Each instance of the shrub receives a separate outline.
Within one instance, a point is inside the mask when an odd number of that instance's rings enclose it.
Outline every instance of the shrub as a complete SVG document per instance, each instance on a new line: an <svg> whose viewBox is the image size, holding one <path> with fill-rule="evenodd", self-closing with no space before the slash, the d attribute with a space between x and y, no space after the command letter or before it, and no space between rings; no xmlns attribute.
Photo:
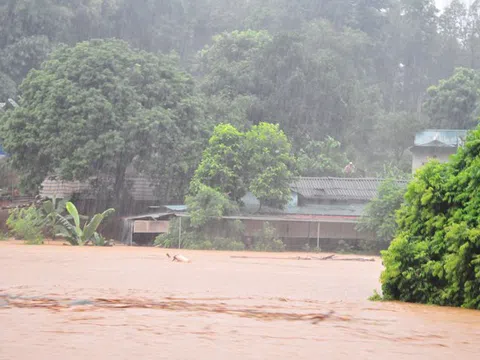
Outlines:
<svg viewBox="0 0 480 360"><path fill-rule="evenodd" d="M17 208L11 211L7 220L7 225L16 239L21 240L25 240L29 244L43 244L43 239L42 228L45 221L34 206L31 206L27 208Z"/></svg>
<svg viewBox="0 0 480 360"><path fill-rule="evenodd" d="M282 240L278 239L275 228L271 226L267 221L263 225L262 230L257 233L255 237L254 248L255 251L276 252L280 252L285 251L285 245Z"/></svg>
<svg viewBox="0 0 480 360"><path fill-rule="evenodd" d="M383 299L381 295L380 295L376 289L372 292L374 293L367 299L370 301L382 301Z"/></svg>

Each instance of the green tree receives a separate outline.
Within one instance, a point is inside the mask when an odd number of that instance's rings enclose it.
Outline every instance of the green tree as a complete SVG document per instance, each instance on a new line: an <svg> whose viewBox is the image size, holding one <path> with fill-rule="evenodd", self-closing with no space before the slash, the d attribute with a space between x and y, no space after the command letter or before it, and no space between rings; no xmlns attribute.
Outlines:
<svg viewBox="0 0 480 360"><path fill-rule="evenodd" d="M202 76L200 85L202 90L209 96L209 104L217 122L227 122L241 129L247 126L260 121L262 113L259 104L259 97L258 81L254 67L254 62L258 57L264 46L273 40L268 32L248 30L249 31L239 31L227 32L214 36L211 44L198 53L196 60L195 70Z"/></svg>
<svg viewBox="0 0 480 360"><path fill-rule="evenodd" d="M298 152L297 164L299 172L301 176L311 176L315 177L326 176L342 176L345 165L349 163L346 153L343 150L340 142L329 136L328 135L324 141L319 141L311 140L304 145Z"/></svg>
<svg viewBox="0 0 480 360"><path fill-rule="evenodd" d="M73 203L67 201L66 205L66 209L73 220L73 225L69 219L57 213L58 222L62 227L63 229L59 236L63 236L71 245L78 246L83 246L91 242L95 245L95 244L103 242L101 237L97 232L98 228L104 220L116 211L112 208L108 209L101 213L95 214L90 220L85 222L82 227L81 219L82 217Z"/></svg>
<svg viewBox="0 0 480 360"><path fill-rule="evenodd" d="M144 161L161 152L161 158L170 160L182 158L184 149L183 145L198 134L200 128L201 114L199 102L196 97L192 78L178 67L176 57L159 56L130 48L125 42L116 40L95 40L81 43L72 48L64 47L57 49L43 65L41 69L32 71L22 85L22 106L6 113L1 122L2 143L11 156L12 165L19 171L25 185L35 189L47 176L54 175L66 180L86 180L93 176L109 185L115 200L125 187L126 170L135 160ZM157 163L157 169L165 164Z"/></svg>
<svg viewBox="0 0 480 360"><path fill-rule="evenodd" d="M241 199L249 190L259 199L260 203L282 208L290 198L290 184L295 172L295 159L292 154L292 147L285 134L280 129L278 124L260 123L244 134L231 125L220 124L216 127L200 164L191 183L190 189L191 195L195 196L198 192L206 186L228 197L239 204Z"/></svg>
<svg viewBox="0 0 480 360"><path fill-rule="evenodd" d="M226 194L231 200L238 201L246 194L247 188L247 184L245 181L245 164L244 141L245 135L238 130L234 126L227 124L221 124L216 126L206 149L203 154L202 160L196 171L191 184L191 194L197 194L204 185L214 189L222 194Z"/></svg>
<svg viewBox="0 0 480 360"><path fill-rule="evenodd" d="M296 163L292 153L292 147L287 137L278 124L262 123L252 127L246 134L244 146L247 161L246 164L246 172L248 188L252 193L260 202L260 206L265 205L282 208L287 204L291 197L290 185L296 172Z"/></svg>
<svg viewBox="0 0 480 360"><path fill-rule="evenodd" d="M393 178L388 178L381 183L378 189L378 193L376 197L368 203L357 226L357 230L370 232L375 234L378 241L381 241L388 244L393 238L397 230L396 217L396 211L399 210L403 202L404 195L406 191L405 187L400 184Z"/></svg>
<svg viewBox="0 0 480 360"><path fill-rule="evenodd" d="M0 68L6 73L18 84L20 84L30 70L40 67L41 63L46 59L51 50L52 45L46 36L31 36L33 37L23 38L16 42L4 48L0 53Z"/></svg>
<svg viewBox="0 0 480 360"><path fill-rule="evenodd" d="M432 124L438 127L449 128L467 129L471 128L477 124L476 118L478 115L476 111L478 105L480 82L480 78L477 72L474 70L463 68L458 68L450 79L441 80L437 86L431 86L428 90L429 97L425 104L425 111L429 116Z"/></svg>
<svg viewBox="0 0 480 360"><path fill-rule="evenodd" d="M62 4L63 0L9 0L0 2L0 49L15 43L21 39L27 37L43 35L47 37L50 41L60 39L64 30L68 29L68 24L71 14L67 6Z"/></svg>
<svg viewBox="0 0 480 360"><path fill-rule="evenodd" d="M218 219L225 215L235 212L237 206L227 196L212 188L202 184L200 184L198 190L194 196L187 196L185 202L188 208L188 211L190 215L190 224L196 228L200 228L206 225L211 219Z"/></svg>
<svg viewBox="0 0 480 360"><path fill-rule="evenodd" d="M389 250L383 253L384 271L381 276L383 293L387 299L480 309L480 238L479 234L480 198L478 194L478 168L480 160L480 130L476 129L469 135L465 144L449 163L442 164L432 161L416 172L414 180L409 184L405 197L405 203L400 209L397 217L399 228Z"/></svg>

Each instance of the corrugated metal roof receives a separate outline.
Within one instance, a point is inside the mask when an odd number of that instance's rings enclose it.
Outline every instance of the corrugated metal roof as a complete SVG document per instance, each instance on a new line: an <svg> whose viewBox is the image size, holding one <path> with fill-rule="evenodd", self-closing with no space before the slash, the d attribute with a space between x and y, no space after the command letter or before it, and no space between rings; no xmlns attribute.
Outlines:
<svg viewBox="0 0 480 360"><path fill-rule="evenodd" d="M225 216L221 219L232 220L251 220L258 221L281 222L312 222L319 223L317 222L334 223L358 223L358 217L338 216L307 215L281 215L277 216L273 215L267 216L250 216L241 215L237 216ZM183 215L183 216L188 217L188 215ZM176 214L181 217L182 215Z"/></svg>
<svg viewBox="0 0 480 360"><path fill-rule="evenodd" d="M296 179L291 186L291 190L306 198L322 200L353 200L368 201L376 196L378 187L384 179L372 178L358 178L302 177ZM88 192L91 188L89 181L84 182L74 181L70 182L51 179L47 179L42 183L42 187L40 193L41 197L50 197L65 198L77 193L83 193L85 198L94 198L94 194ZM156 196L154 188L149 180L143 177L131 177L126 180L131 184L130 193L135 201L154 201L161 200ZM172 205L167 208L172 211L185 211L186 207L182 205ZM398 181L399 184L406 185L407 181ZM329 211L325 207L322 211Z"/></svg>
<svg viewBox="0 0 480 360"><path fill-rule="evenodd" d="M167 206L163 206L168 210L176 212L183 212L187 211L187 206L185 205L165 205Z"/></svg>
<svg viewBox="0 0 480 360"><path fill-rule="evenodd" d="M313 215L336 216L343 216L360 217L365 209L366 204L350 204L346 205L330 204L307 204L302 206L288 207L285 209L285 213L293 215Z"/></svg>
<svg viewBox="0 0 480 360"><path fill-rule="evenodd" d="M122 219L127 220L158 220L163 218L167 218L176 215L172 213L151 213L149 214L144 214L131 216L122 218Z"/></svg>
<svg viewBox="0 0 480 360"><path fill-rule="evenodd" d="M306 198L322 200L353 200L368 201L372 199L376 196L379 186L383 180L378 178L342 178L320 177L302 177L296 179L292 186L292 190ZM402 185L406 185L407 181L401 180L397 182Z"/></svg>
<svg viewBox="0 0 480 360"><path fill-rule="evenodd" d="M425 130L416 134L414 144L416 146L429 147L433 146L438 147L457 147L462 145L465 139L467 134L467 130L438 129L428 129L430 130Z"/></svg>

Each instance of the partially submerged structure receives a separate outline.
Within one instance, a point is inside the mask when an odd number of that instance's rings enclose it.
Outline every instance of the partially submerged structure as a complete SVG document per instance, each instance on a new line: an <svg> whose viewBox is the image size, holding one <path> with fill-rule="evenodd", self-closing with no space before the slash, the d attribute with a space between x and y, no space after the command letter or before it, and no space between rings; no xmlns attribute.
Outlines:
<svg viewBox="0 0 480 360"><path fill-rule="evenodd" d="M226 216L216 220L209 230L213 234L222 237L227 237L229 229L228 222L238 221L243 224L243 236L246 243L257 235L267 223L275 229L278 237L282 239L290 250L300 249L306 245L313 248L323 246L328 242L372 240L374 235L357 231L356 226L367 203L376 196L381 179L371 178L308 178L302 177L295 180L291 185L292 195L290 202L284 210L268 210L258 213L258 200L251 194L247 194L243 199L245 206L241 214L233 216ZM168 232L169 224L173 218L178 218L181 224L182 219L189 217L187 208L183 205L158 207L155 213L124 218L124 226L123 241L129 244L150 241L159 234ZM400 186L406 186L406 181L399 181ZM178 237L181 243L181 230Z"/></svg>

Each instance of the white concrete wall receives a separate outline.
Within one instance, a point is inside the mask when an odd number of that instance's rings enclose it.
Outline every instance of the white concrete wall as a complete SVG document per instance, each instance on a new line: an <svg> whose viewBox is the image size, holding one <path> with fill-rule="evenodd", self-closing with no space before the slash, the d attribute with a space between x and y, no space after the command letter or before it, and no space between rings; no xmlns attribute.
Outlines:
<svg viewBox="0 0 480 360"><path fill-rule="evenodd" d="M455 148L425 148L423 149L417 149L412 152L412 172L414 172L419 168L426 164L430 159L435 159L443 163L447 162L452 154L456 153L457 149Z"/></svg>

